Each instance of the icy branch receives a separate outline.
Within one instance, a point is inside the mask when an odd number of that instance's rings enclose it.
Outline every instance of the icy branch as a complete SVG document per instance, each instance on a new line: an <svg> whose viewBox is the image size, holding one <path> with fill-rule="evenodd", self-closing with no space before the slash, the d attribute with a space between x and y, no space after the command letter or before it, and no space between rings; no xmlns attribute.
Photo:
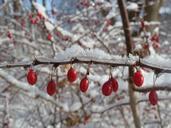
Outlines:
<svg viewBox="0 0 171 128"><path fill-rule="evenodd" d="M12 64L2 64L1 63L0 68L6 68L23 67L28 67L32 65L32 66L41 65L48 65L50 64L56 66L70 64L78 63L83 64L91 64L106 65L114 67L119 66L127 66L125 67L135 66L131 63L129 62L129 58L111 58L109 59L97 58L85 56L82 57L80 56L78 57L71 57L63 60L61 59L53 59L42 57L38 57L33 61L28 62L24 62ZM137 66L148 68L160 73L171 73L171 67L165 66L160 66L160 63L156 64L153 63L155 62L147 62L147 61L143 59L138 59L140 60L135 61L136 67Z"/></svg>

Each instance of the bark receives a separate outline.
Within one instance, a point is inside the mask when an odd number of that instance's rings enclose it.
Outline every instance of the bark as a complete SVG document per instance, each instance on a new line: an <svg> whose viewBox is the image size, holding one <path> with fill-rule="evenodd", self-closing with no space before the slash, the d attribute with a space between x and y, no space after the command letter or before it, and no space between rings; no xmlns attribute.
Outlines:
<svg viewBox="0 0 171 128"><path fill-rule="evenodd" d="M127 55L128 57L131 52L132 54L132 39L131 35L130 26L129 22L128 13L126 9L126 6L123 0L118 0L118 3L122 19L123 27L125 35L125 41L127 49ZM133 89L133 85L134 86L132 81L131 78L133 75L133 67L129 67L129 82L128 80L129 86L129 91L130 105L132 112L134 123L135 127L137 128L141 128L141 124L140 120L136 106L136 98L135 93Z"/></svg>
<svg viewBox="0 0 171 128"><path fill-rule="evenodd" d="M42 3L45 8L46 6L46 0L43 0Z"/></svg>
<svg viewBox="0 0 171 128"><path fill-rule="evenodd" d="M152 4L150 4L151 0L145 0L145 15L144 19L147 21L159 21L159 12L160 8L162 5L164 1L165 0L158 0L156 1Z"/></svg>
<svg viewBox="0 0 171 128"><path fill-rule="evenodd" d="M20 12L20 6L21 8L20 3L20 1L18 0L14 0L13 3L13 10L15 14L14 18L17 19L18 19L18 15L17 17L16 13Z"/></svg>
<svg viewBox="0 0 171 128"><path fill-rule="evenodd" d="M19 0L14 0L13 6L14 8L13 7L14 12L19 12L20 8L20 4Z"/></svg>

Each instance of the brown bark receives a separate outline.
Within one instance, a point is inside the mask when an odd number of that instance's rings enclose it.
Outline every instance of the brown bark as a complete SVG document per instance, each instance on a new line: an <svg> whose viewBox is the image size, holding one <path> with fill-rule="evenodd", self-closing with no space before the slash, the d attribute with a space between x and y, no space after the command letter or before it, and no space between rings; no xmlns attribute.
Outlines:
<svg viewBox="0 0 171 128"><path fill-rule="evenodd" d="M147 21L158 21L159 19L159 12L160 8L162 5L164 1L164 0L155 1L153 4L150 4L151 0L145 0L145 9L144 7L145 11L145 15L144 19Z"/></svg>
<svg viewBox="0 0 171 128"><path fill-rule="evenodd" d="M125 41L127 49L127 57L131 52L132 54L132 39L131 35L130 26L129 22L128 13L126 9L126 6L123 0L118 0L118 3L122 19L123 27L125 35L125 40L127 41ZM130 105L132 112L134 123L135 127L137 128L141 128L141 124L140 120L136 106L136 98L135 93L133 89L133 85L134 86L132 81L131 78L133 75L133 67L129 67L129 82L128 80L129 86L129 91Z"/></svg>
<svg viewBox="0 0 171 128"><path fill-rule="evenodd" d="M46 0L43 0L42 3L45 8L46 6Z"/></svg>
<svg viewBox="0 0 171 128"><path fill-rule="evenodd" d="M14 12L19 12L20 8L20 4L19 0L14 0L13 7Z"/></svg>

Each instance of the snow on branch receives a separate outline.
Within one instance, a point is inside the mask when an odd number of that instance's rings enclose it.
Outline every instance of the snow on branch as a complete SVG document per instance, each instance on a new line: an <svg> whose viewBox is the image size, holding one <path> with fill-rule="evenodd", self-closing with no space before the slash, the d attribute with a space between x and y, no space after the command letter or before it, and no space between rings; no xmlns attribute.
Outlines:
<svg viewBox="0 0 171 128"><path fill-rule="evenodd" d="M103 113L112 109L116 107L124 106L125 105L129 105L130 104L129 99L130 98L126 98L124 99L123 99L119 101L116 102L118 103L114 103L109 105L102 106L96 105L92 106L91 111L94 113ZM137 100L137 104L142 102L146 102L149 101L148 97L146 96L145 96L141 97L141 98ZM166 95L161 95L157 98L160 100L170 100L171 98L170 96Z"/></svg>
<svg viewBox="0 0 171 128"><path fill-rule="evenodd" d="M171 91L171 86L169 85L157 85L155 86L143 87L137 88L139 87L133 87L134 90L138 92L150 92L148 91L155 89L153 90L167 91Z"/></svg>
<svg viewBox="0 0 171 128"><path fill-rule="evenodd" d="M28 67L32 65L32 66L41 65L48 65L50 64L55 66L62 65L78 63L87 64L92 64L107 65L112 67L121 66L125 66L129 67L132 66L136 66L134 65L135 63L137 67L138 66L148 68L153 70L158 73L171 73L171 67L166 66L162 65L161 67L160 63L156 64L153 62L148 62L144 59L139 59L134 62L134 64L129 58L123 57L125 58L119 57L114 57L110 56L109 58L105 59L105 54L103 58L99 58L94 56L76 56L64 58L63 59L61 58L59 59L58 57L57 59L42 57L36 57L35 60L27 62L24 62L12 64L2 64L1 63L0 68L6 68L23 67ZM73 53L69 54L72 55ZM62 57L62 54L61 55Z"/></svg>
<svg viewBox="0 0 171 128"><path fill-rule="evenodd" d="M127 7L128 10L131 11L138 11L138 4L136 3L130 2Z"/></svg>
<svg viewBox="0 0 171 128"><path fill-rule="evenodd" d="M40 4L36 2L32 2L33 5L38 12L42 15L43 15L43 17L47 19L48 17L46 14L46 8L44 7Z"/></svg>

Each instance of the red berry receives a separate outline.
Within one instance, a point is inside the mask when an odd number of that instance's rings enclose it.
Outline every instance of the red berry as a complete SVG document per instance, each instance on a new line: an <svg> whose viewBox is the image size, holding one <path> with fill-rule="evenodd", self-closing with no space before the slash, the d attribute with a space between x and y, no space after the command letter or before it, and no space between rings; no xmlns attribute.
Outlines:
<svg viewBox="0 0 171 128"><path fill-rule="evenodd" d="M158 101L158 97L156 92L157 91L154 90L150 91L149 96L149 100L152 105L156 105Z"/></svg>
<svg viewBox="0 0 171 128"><path fill-rule="evenodd" d="M67 75L68 81L72 83L73 82L77 79L77 71L73 68L71 67L68 71Z"/></svg>
<svg viewBox="0 0 171 128"><path fill-rule="evenodd" d="M144 82L144 78L141 72L142 71L138 71L134 73L133 77L133 81L135 85L139 87L142 86L143 82Z"/></svg>
<svg viewBox="0 0 171 128"><path fill-rule="evenodd" d="M88 0L81 0L80 4L84 7L88 8L90 5L90 1Z"/></svg>
<svg viewBox="0 0 171 128"><path fill-rule="evenodd" d="M89 86L89 81L86 75L81 81L80 84L80 89L82 92L86 92Z"/></svg>
<svg viewBox="0 0 171 128"><path fill-rule="evenodd" d="M12 34L9 30L7 33L8 38L11 39L12 39Z"/></svg>
<svg viewBox="0 0 171 128"><path fill-rule="evenodd" d="M47 36L47 40L52 41L52 35L49 33Z"/></svg>
<svg viewBox="0 0 171 128"><path fill-rule="evenodd" d="M150 40L154 42L160 43L159 42L160 39L158 34L154 34L151 38Z"/></svg>
<svg viewBox="0 0 171 128"><path fill-rule="evenodd" d="M27 76L27 80L30 85L34 85L37 81L37 76L36 72L32 69L30 68L28 71Z"/></svg>
<svg viewBox="0 0 171 128"><path fill-rule="evenodd" d="M102 92L104 96L109 96L112 92L112 85L110 80L109 80L105 82L102 87Z"/></svg>
<svg viewBox="0 0 171 128"><path fill-rule="evenodd" d="M29 18L30 20L34 17L33 16L32 14L29 14Z"/></svg>
<svg viewBox="0 0 171 128"><path fill-rule="evenodd" d="M148 44L144 44L143 47L145 49L149 49L149 45Z"/></svg>
<svg viewBox="0 0 171 128"><path fill-rule="evenodd" d="M70 37L68 36L64 36L63 35L62 40L67 41L71 40L70 39Z"/></svg>
<svg viewBox="0 0 171 128"><path fill-rule="evenodd" d="M33 25L37 23L37 20L32 18L30 20L31 24L33 24Z"/></svg>
<svg viewBox="0 0 171 128"><path fill-rule="evenodd" d="M56 92L56 86L57 86L55 82L56 81L51 80L51 82L50 80L47 86L47 93L51 96L55 94Z"/></svg>
<svg viewBox="0 0 171 128"><path fill-rule="evenodd" d="M112 25L112 23L111 19L106 19L106 26L108 26Z"/></svg>
<svg viewBox="0 0 171 128"><path fill-rule="evenodd" d="M153 48L157 49L160 48L160 44L157 42L155 42L152 44Z"/></svg>
<svg viewBox="0 0 171 128"><path fill-rule="evenodd" d="M116 79L112 77L110 80L110 81L112 85L113 91L116 92L118 91L118 83Z"/></svg>
<svg viewBox="0 0 171 128"><path fill-rule="evenodd" d="M85 115L84 118L84 124L85 124L89 121L90 117L90 115Z"/></svg>
<svg viewBox="0 0 171 128"><path fill-rule="evenodd" d="M59 38L63 38L63 36L61 32L59 31L57 31L56 34Z"/></svg>

